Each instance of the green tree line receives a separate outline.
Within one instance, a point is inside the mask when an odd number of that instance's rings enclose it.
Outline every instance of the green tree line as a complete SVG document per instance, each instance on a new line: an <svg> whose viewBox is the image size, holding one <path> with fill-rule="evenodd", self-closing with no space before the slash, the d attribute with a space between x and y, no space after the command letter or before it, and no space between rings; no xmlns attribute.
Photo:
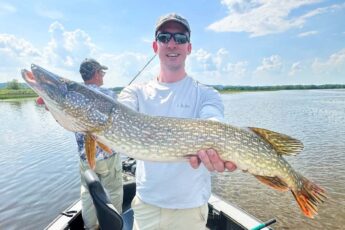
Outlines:
<svg viewBox="0 0 345 230"><path fill-rule="evenodd" d="M318 89L345 89L345 84L326 84L322 85L290 85L268 86L239 86L209 85L216 89L222 93L234 92L249 91L263 91L286 90L295 90ZM15 79L7 83L5 88L0 89L0 99L22 98L31 97L35 97L39 96L30 88L26 87L25 88L26 84L20 83ZM115 87L111 89L118 93L124 88L122 87Z"/></svg>
<svg viewBox="0 0 345 230"><path fill-rule="evenodd" d="M30 88L23 87L23 85L22 84L17 81L19 80L14 79L6 84L6 87L2 89L0 89L0 99L5 99L22 98L33 97L37 97L37 94Z"/></svg>
<svg viewBox="0 0 345 230"><path fill-rule="evenodd" d="M19 80L14 79L13 80L7 83L7 87L6 87L7 89L18 90L22 88L19 82L17 81Z"/></svg>
<svg viewBox="0 0 345 230"><path fill-rule="evenodd" d="M232 91L264 91L285 90L296 90L317 89L344 89L345 85L343 84L326 84L322 85L288 85L268 86L225 86L221 85L213 86L213 87L221 92Z"/></svg>

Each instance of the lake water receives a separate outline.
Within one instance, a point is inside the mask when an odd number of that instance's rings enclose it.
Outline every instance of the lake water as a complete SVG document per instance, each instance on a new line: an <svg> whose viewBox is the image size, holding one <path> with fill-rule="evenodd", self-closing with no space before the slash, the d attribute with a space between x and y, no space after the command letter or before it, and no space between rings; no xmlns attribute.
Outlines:
<svg viewBox="0 0 345 230"><path fill-rule="evenodd" d="M287 192L283 193L275 191L257 181L254 177L239 170L233 173L213 174L213 192L242 208L262 220L276 218L278 222L272 226L276 229L342 229L345 223L345 90L305 90L299 91L256 92L222 95L225 106L225 114L227 122L241 127L248 126L260 127L287 134L301 140L305 146L304 151L297 156L285 157L295 169L327 190L328 200L319 207L319 215L314 219L305 218L301 213L291 193ZM35 105L34 99L10 101L0 101L0 229L42 229L70 204L79 197L79 179L77 150L73 134L62 129L45 109Z"/></svg>

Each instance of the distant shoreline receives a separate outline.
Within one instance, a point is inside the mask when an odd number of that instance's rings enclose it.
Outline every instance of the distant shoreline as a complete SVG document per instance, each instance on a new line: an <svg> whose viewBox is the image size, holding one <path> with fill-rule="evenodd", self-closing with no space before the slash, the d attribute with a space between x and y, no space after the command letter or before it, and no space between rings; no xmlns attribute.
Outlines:
<svg viewBox="0 0 345 230"><path fill-rule="evenodd" d="M11 89L0 89L0 100L13 99L21 98L25 98L38 97L38 95L31 89L19 89L15 90Z"/></svg>
<svg viewBox="0 0 345 230"><path fill-rule="evenodd" d="M267 91L288 90L301 90L322 89L345 89L345 85L343 84L326 84L322 85L288 85L268 86L223 86L221 85L211 86L221 92L234 91Z"/></svg>
<svg viewBox="0 0 345 230"><path fill-rule="evenodd" d="M221 94L236 93L243 92L266 91L290 90L302 90L325 89L345 89L345 84L327 84L323 85L291 85L269 86L234 86L212 85L208 85L218 90ZM11 89L3 88L0 91L0 100L10 99L38 97L38 96L32 89L28 88L23 88L15 90ZM118 93L125 87L115 87L110 89Z"/></svg>

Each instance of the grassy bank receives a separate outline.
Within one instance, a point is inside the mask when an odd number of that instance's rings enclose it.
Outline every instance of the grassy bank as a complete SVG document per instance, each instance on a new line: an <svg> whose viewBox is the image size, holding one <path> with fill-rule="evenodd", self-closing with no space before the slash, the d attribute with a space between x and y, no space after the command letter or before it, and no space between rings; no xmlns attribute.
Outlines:
<svg viewBox="0 0 345 230"><path fill-rule="evenodd" d="M33 90L29 89L19 89L15 90L11 89L0 89L0 99L10 99L21 98L36 97L38 96Z"/></svg>

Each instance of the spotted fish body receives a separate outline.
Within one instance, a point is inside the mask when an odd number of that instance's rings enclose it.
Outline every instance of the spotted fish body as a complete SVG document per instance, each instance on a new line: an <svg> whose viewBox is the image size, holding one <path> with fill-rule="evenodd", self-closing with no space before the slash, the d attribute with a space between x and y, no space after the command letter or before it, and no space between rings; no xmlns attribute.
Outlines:
<svg viewBox="0 0 345 230"><path fill-rule="evenodd" d="M131 157L142 160L166 162L175 161L184 161L201 149L207 149L212 148L216 150L222 160L234 162L239 169L251 173L260 181L276 190L285 191L291 190L303 213L307 216L313 218L317 213L317 205L326 199L324 190L295 171L283 157L283 155L295 155L302 151L303 145L300 141L283 134L264 129L251 127L247 128L240 128L216 121L178 118L156 117L142 114L132 110L109 97L77 83L60 77L36 65L32 65L31 72L23 69L22 74L24 79L44 100L49 110L60 125L66 129L75 132L84 132L87 137L86 141L88 160L91 166L94 166L94 149L96 144L110 152L110 148Z"/></svg>

